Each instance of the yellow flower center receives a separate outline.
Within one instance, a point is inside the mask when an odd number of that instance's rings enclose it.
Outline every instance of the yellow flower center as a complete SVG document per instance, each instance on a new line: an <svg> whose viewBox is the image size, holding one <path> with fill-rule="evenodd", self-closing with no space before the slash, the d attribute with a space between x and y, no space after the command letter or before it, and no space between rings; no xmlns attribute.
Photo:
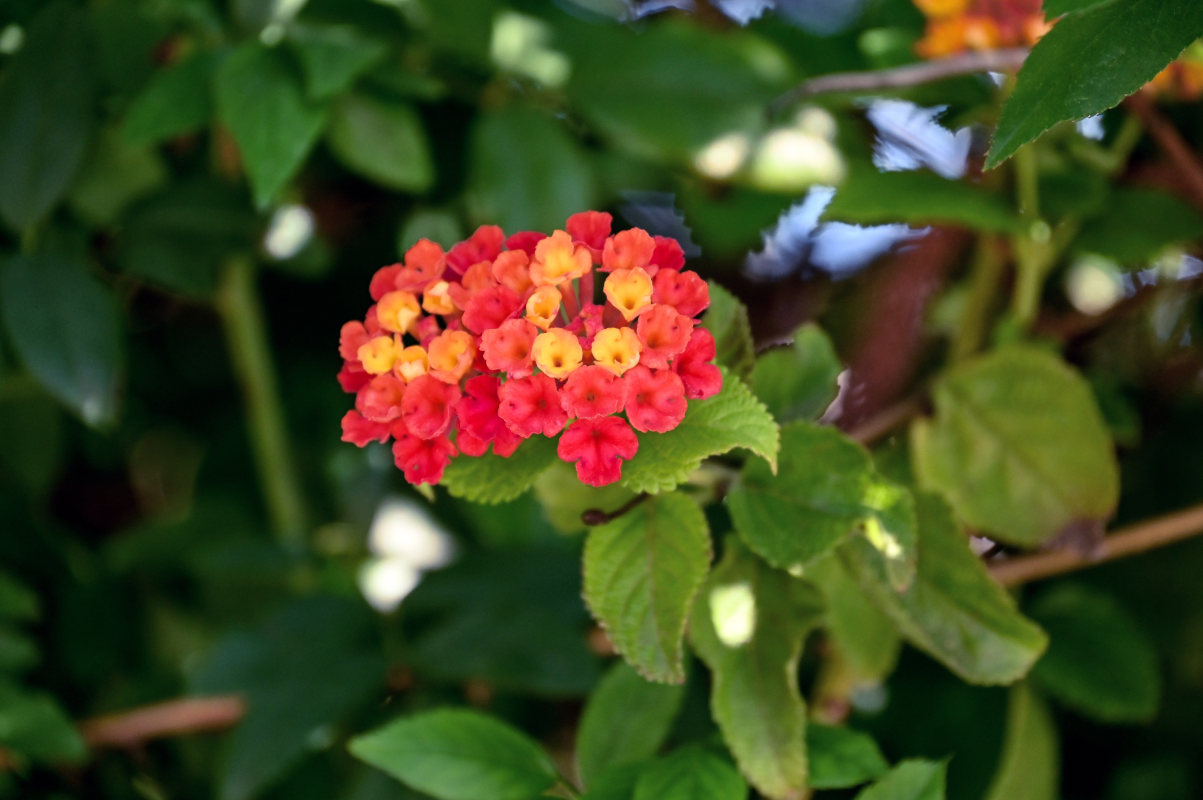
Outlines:
<svg viewBox="0 0 1203 800"><path fill-rule="evenodd" d="M605 328L594 337L592 351L595 363L619 376L638 363L641 350L641 344L635 331L628 327L620 328Z"/></svg>
<svg viewBox="0 0 1203 800"><path fill-rule="evenodd" d="M532 352L535 361L540 370L557 380L565 378L581 364L584 353L576 336L561 328L555 328L540 334L535 339Z"/></svg>

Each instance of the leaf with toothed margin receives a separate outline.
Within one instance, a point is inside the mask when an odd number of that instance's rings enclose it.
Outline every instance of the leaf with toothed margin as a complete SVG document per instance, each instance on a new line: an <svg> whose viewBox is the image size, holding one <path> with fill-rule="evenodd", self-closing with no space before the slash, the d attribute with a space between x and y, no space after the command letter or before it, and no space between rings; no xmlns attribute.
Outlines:
<svg viewBox="0 0 1203 800"><path fill-rule="evenodd" d="M693 607L689 634L694 650L712 671L711 708L716 722L743 775L764 795L773 799L799 796L807 789L806 707L797 687L797 671L806 634L822 620L823 598L814 586L769 566L732 537L727 540L724 557L712 573Z"/></svg>
<svg viewBox="0 0 1203 800"><path fill-rule="evenodd" d="M491 452L479 457L460 455L450 462L440 482L453 496L480 503L497 504L515 499L529 489L540 475L556 462L556 440L536 435L523 442L513 454L504 458Z"/></svg>
<svg viewBox="0 0 1203 800"><path fill-rule="evenodd" d="M616 649L647 679L660 682L679 683L685 679L682 656L686 619L694 597L706 577L711 557L710 535L705 518L695 503L683 495L674 493L651 497L618 518L589 532L584 555L584 597L591 611L606 630Z"/></svg>
<svg viewBox="0 0 1203 800"><path fill-rule="evenodd" d="M764 459L772 471L776 471L780 438L778 426L767 410L742 382L724 370L722 392L710 398L690 402L685 417L676 429L662 434L639 434L639 451L623 468L621 484L634 491L656 493L670 490L688 479L704 458L725 453L735 448L745 448Z"/></svg>
<svg viewBox="0 0 1203 800"><path fill-rule="evenodd" d="M781 428L782 450L781 470L774 475L761 461L750 461L744 466L739 483L728 493L728 504L735 527L744 543L774 566L793 571L829 553L846 539L862 531L872 544L888 556L891 583L903 589L914 575L915 524L913 506L908 490L879 477L867 451L835 428L795 421Z"/></svg>

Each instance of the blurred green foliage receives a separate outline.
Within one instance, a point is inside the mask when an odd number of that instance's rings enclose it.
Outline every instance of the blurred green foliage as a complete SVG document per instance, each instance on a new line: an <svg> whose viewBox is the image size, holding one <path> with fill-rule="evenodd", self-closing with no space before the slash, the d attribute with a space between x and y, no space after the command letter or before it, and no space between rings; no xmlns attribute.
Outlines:
<svg viewBox="0 0 1203 800"><path fill-rule="evenodd" d="M1203 502L1202 200L1172 155L1117 103L1203 32L1197 4L1180 0L1153 14L1150 0L1046 3L1049 12L1073 12L1039 45L1013 92L977 74L874 93L833 92L778 108L772 101L808 77L909 64L925 20L909 0L653 3L613 0L0 0L0 798L525 799L546 791L594 800L773 797L956 798L1196 798L1203 786L1203 602L1198 541L1008 593L967 543L966 525L1012 555L1035 546L1091 549L1100 530ZM350 403L336 385L338 327L366 307L369 277L423 236L448 246L480 224L549 231L586 207L679 240L713 292L707 317L726 376L724 393L692 406L677 431L644 439L620 486L583 487L540 438L511 458L459 459L432 493L406 486L386 449L340 443L337 422ZM237 694L246 713L127 740L127 711L156 702ZM1173 102L1155 113L1186 144L1203 140L1203 105ZM863 428L916 394L910 432ZM918 104L883 123L879 95ZM1018 155L990 173L979 169L1001 112L991 160ZM647 492L658 493L601 526L586 525ZM1063 121L1100 111L1099 136Z"/></svg>

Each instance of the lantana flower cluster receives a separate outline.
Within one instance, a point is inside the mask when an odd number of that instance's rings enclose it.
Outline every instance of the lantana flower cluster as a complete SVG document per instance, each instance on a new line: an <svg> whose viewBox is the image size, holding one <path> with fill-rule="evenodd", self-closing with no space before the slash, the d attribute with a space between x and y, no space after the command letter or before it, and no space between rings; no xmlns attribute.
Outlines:
<svg viewBox="0 0 1203 800"><path fill-rule="evenodd" d="M936 58L970 50L985 50L1034 44L1051 26L1046 20L1042 8L1043 0L914 0L915 4L928 19L925 36L916 46L917 52L925 58Z"/></svg>
<svg viewBox="0 0 1203 800"><path fill-rule="evenodd" d="M404 261L378 270L370 282L371 305L363 321L351 321L342 326L339 347L344 364L338 378L344 390L355 395L355 406L342 420L343 440L359 445L391 441L395 462L411 484L438 483L452 458L483 456L488 450L507 458L530 436L559 437L557 451L587 485L602 486L619 480L623 463L634 457L640 445L636 432L658 434L677 428L690 401L719 393L723 378L715 363L715 340L696 318L709 306L708 284L695 272L684 269L684 254L677 241L635 228L612 233L609 213L589 211L570 216L563 231L505 234L498 226L483 226L448 251L423 238L405 253Z"/></svg>

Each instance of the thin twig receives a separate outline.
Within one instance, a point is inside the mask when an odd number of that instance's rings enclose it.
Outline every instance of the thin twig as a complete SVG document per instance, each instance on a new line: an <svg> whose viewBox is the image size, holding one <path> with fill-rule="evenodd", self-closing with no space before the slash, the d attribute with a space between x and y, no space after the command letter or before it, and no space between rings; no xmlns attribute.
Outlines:
<svg viewBox="0 0 1203 800"><path fill-rule="evenodd" d="M582 512L581 519L588 526L595 526L604 524L618 518L632 510L641 503L650 497L646 492L636 496L614 511L609 513L597 508L588 509Z"/></svg>
<svg viewBox="0 0 1203 800"><path fill-rule="evenodd" d="M1005 586L1014 586L1081 569L1143 552L1203 534L1203 504L1188 509L1119 529L1104 538L1098 548L1089 554L1068 550L1059 550L1028 555L991 563L989 568L992 576Z"/></svg>
<svg viewBox="0 0 1203 800"><path fill-rule="evenodd" d="M244 715L246 707L242 698L234 695L222 696L181 698L90 719L79 723L80 732L86 744L93 749L109 747L129 749L137 747L151 740L193 733L224 730L236 724Z"/></svg>
<svg viewBox="0 0 1203 800"><path fill-rule="evenodd" d="M1148 95L1141 90L1124 100L1124 105L1138 117L1147 132L1174 166L1185 184L1196 207L1203 209L1203 165L1195 151L1184 139L1176 127L1157 109Z"/></svg>
<svg viewBox="0 0 1203 800"><path fill-rule="evenodd" d="M988 72L1013 72L1021 67L1029 52L1027 48L1009 48L968 53L881 70L827 74L808 80L779 96L769 104L768 111L771 117L798 101L823 94L839 92L874 92L918 86L956 76Z"/></svg>
<svg viewBox="0 0 1203 800"><path fill-rule="evenodd" d="M923 411L925 404L924 395L916 394L886 408L846 431L848 437L862 444L868 445L885 436Z"/></svg>

